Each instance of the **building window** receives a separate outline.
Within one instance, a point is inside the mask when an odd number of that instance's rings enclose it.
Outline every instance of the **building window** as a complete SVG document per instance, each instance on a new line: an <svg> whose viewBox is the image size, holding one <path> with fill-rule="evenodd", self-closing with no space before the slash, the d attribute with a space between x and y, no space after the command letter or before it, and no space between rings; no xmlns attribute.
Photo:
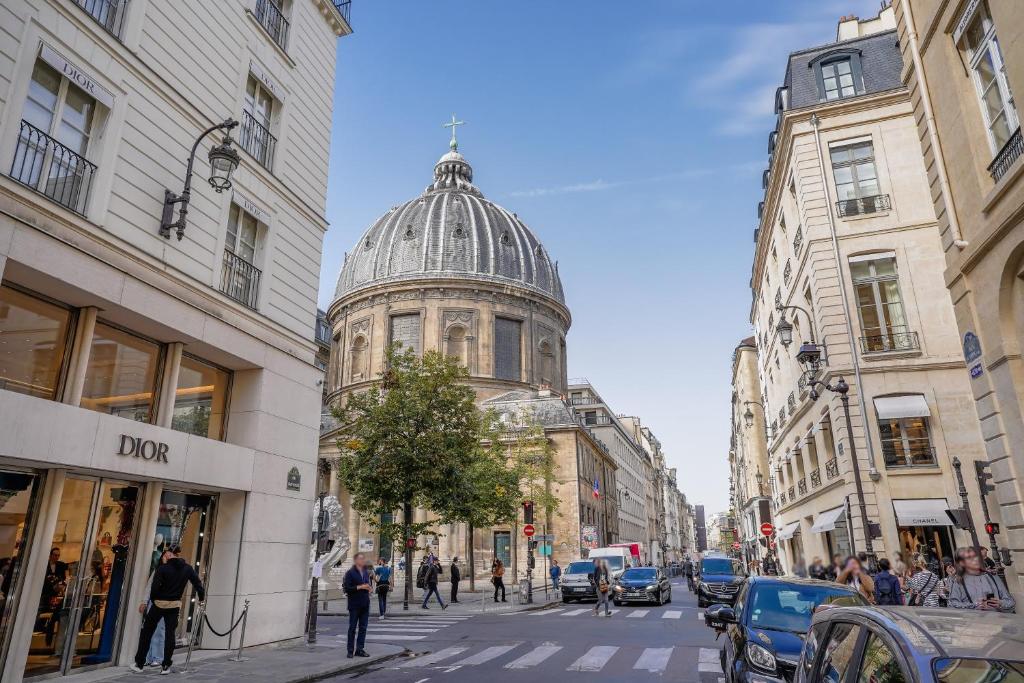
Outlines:
<svg viewBox="0 0 1024 683"><path fill-rule="evenodd" d="M880 188L877 175L872 142L868 141L830 147L830 154L837 197L837 205L840 216L861 215L889 209L888 195L880 195Z"/></svg>
<svg viewBox="0 0 1024 683"><path fill-rule="evenodd" d="M850 58L842 58L821 65L821 70L825 100L832 100L857 95L857 90L854 79L854 75Z"/></svg>
<svg viewBox="0 0 1024 683"><path fill-rule="evenodd" d="M996 34L994 24L986 2L982 2L962 38L970 64L993 154L999 152L1009 141L1014 132L1020 126L1013 96L1006 76L1005 65Z"/></svg>
<svg viewBox="0 0 1024 683"><path fill-rule="evenodd" d="M102 323L97 322L91 343L83 392L80 404L82 408L146 423L152 422L158 374L162 356L160 345Z"/></svg>
<svg viewBox="0 0 1024 683"><path fill-rule="evenodd" d="M265 168L272 170L274 155L276 147L276 138L271 132L276 106L274 98L252 75L248 77L239 136L239 145L255 158Z"/></svg>
<svg viewBox="0 0 1024 683"><path fill-rule="evenodd" d="M897 467L921 465L935 465L934 451L931 445L927 417L907 417L879 420L879 430L884 460L887 467Z"/></svg>
<svg viewBox="0 0 1024 683"><path fill-rule="evenodd" d="M68 343L71 315L70 311L4 285L0 289L0 388L47 399L57 398L61 372Z"/></svg>
<svg viewBox="0 0 1024 683"><path fill-rule="evenodd" d="M116 38L121 38L129 0L72 0L95 20L99 25Z"/></svg>
<svg viewBox="0 0 1024 683"><path fill-rule="evenodd" d="M254 16L275 43L283 50L287 49L290 24L286 14L285 0L256 0Z"/></svg>
<svg viewBox="0 0 1024 683"><path fill-rule="evenodd" d="M20 126L20 132L10 173L12 178L73 211L84 215L91 185L97 166L86 160L96 115L96 101L43 60L37 60L34 66Z"/></svg>
<svg viewBox="0 0 1024 683"><path fill-rule="evenodd" d="M393 346L398 343L400 353L412 349L416 355L420 355L420 314L416 313L395 315L390 318L390 342Z"/></svg>
<svg viewBox="0 0 1024 683"><path fill-rule="evenodd" d="M256 218L235 204L231 204L227 228L221 282L221 292L252 309L257 309L261 272L254 264L259 248L260 226Z"/></svg>
<svg viewBox="0 0 1024 683"><path fill-rule="evenodd" d="M499 379L518 381L522 380L521 335L522 325L521 321L497 317L495 321L494 364L494 376Z"/></svg>
<svg viewBox="0 0 1024 683"><path fill-rule="evenodd" d="M183 355L180 363L171 425L172 429L217 440L223 439L226 411L231 377L231 373L188 355Z"/></svg>
<svg viewBox="0 0 1024 683"><path fill-rule="evenodd" d="M851 258L850 267L863 335L861 339L863 351L868 352L911 350L917 348L917 335L909 330L902 301L894 253Z"/></svg>

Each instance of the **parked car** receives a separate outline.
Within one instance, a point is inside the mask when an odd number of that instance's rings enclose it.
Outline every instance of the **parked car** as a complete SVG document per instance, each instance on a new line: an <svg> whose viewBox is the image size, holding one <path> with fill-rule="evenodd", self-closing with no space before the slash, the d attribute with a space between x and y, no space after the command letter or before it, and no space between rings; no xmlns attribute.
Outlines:
<svg viewBox="0 0 1024 683"><path fill-rule="evenodd" d="M895 607L840 607L815 614L806 639L797 671L796 683L837 683L848 679L881 683L1024 683L1024 617L990 611Z"/></svg>
<svg viewBox="0 0 1024 683"><path fill-rule="evenodd" d="M733 604L737 594L747 575L745 568L741 561L721 556L706 556L699 561L695 578L697 586L697 597L698 607L704 608L712 604Z"/></svg>
<svg viewBox="0 0 1024 683"><path fill-rule="evenodd" d="M628 569L614 582L613 591L613 601L615 605L619 606L626 602L651 602L660 605L671 602L671 585L667 576L661 569L652 567L638 567Z"/></svg>
<svg viewBox="0 0 1024 683"><path fill-rule="evenodd" d="M596 589L588 577L593 570L593 560L576 560L568 564L563 571L560 586L563 603L568 603L585 599L597 600Z"/></svg>
<svg viewBox="0 0 1024 683"><path fill-rule="evenodd" d="M725 633L726 638L721 651L722 665L728 683L769 683L781 681L793 682L803 646L803 639L819 606L833 604L868 605L866 601L851 587L820 580L766 576L749 578L736 598L735 607L716 605L705 612L705 624Z"/></svg>

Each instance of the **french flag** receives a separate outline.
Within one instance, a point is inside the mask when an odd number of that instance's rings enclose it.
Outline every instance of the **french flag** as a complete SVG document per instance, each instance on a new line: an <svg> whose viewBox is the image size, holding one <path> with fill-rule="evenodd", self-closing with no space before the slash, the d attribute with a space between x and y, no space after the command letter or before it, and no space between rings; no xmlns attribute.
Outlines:
<svg viewBox="0 0 1024 683"><path fill-rule="evenodd" d="M593 495L596 499L600 497L600 493L599 480L595 477L593 484Z"/></svg>

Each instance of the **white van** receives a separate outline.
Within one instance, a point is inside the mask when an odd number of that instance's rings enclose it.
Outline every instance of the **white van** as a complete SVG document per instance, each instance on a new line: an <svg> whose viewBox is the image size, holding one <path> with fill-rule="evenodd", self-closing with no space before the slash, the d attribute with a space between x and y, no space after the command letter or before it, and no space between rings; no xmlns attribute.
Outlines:
<svg viewBox="0 0 1024 683"><path fill-rule="evenodd" d="M632 564L634 560L627 547L606 547L589 550L588 559L592 561L598 558L604 560L607 564L613 580L618 578L625 569L628 564Z"/></svg>

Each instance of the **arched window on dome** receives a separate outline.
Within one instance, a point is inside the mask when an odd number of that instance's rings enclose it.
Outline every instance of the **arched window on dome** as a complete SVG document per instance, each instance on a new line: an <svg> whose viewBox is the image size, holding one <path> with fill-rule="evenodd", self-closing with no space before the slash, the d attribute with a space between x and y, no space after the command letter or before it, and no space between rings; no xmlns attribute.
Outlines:
<svg viewBox="0 0 1024 683"><path fill-rule="evenodd" d="M540 365L540 374L539 383L553 386L555 379L555 360L552 346L548 340L544 339L539 343Z"/></svg>
<svg viewBox="0 0 1024 683"><path fill-rule="evenodd" d="M364 335L360 334L353 340L350 351L350 372L349 381L352 383L365 380L368 376L368 343L367 339Z"/></svg>
<svg viewBox="0 0 1024 683"><path fill-rule="evenodd" d="M460 325L454 325L448 329L445 341L445 354L458 360L461 366L468 366L468 356L467 333L466 328Z"/></svg>

